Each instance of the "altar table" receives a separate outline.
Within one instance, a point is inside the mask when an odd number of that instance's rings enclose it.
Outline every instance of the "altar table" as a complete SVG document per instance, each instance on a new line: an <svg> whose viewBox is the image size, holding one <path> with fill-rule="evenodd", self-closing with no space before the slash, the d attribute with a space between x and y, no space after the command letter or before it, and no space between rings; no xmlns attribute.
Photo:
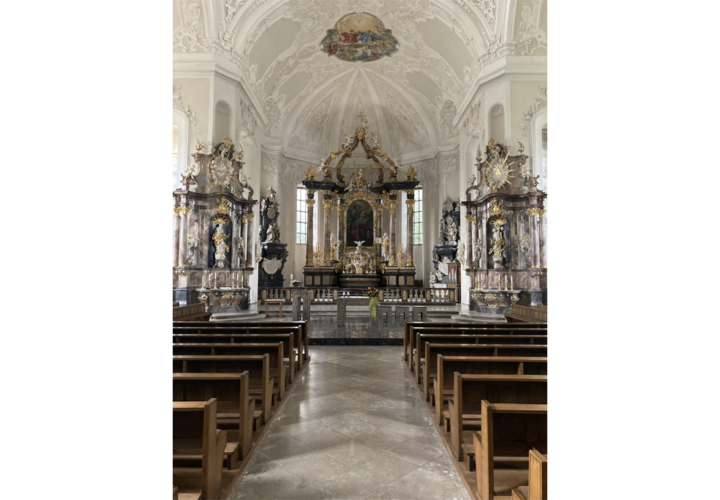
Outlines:
<svg viewBox="0 0 720 500"><path fill-rule="evenodd" d="M370 297L356 297L346 298L338 297L337 302L337 315L336 326L341 327L345 327L346 313L346 307L349 305L360 305L368 307L368 314L370 314L369 307Z"/></svg>

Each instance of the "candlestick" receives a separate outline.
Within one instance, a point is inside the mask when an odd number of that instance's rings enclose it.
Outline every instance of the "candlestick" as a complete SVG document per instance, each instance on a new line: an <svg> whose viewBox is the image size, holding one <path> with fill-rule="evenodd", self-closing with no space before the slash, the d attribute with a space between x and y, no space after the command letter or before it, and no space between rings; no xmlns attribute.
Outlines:
<svg viewBox="0 0 720 500"><path fill-rule="evenodd" d="M215 272L214 287L214 289L217 289L217 272Z"/></svg>

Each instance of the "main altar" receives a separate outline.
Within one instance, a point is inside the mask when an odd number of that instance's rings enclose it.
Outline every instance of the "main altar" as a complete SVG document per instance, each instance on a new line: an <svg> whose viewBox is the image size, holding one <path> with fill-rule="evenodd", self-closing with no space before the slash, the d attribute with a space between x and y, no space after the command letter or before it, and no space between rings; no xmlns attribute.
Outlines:
<svg viewBox="0 0 720 500"><path fill-rule="evenodd" d="M329 154L316 171L311 165L305 172L306 178L301 182L307 189L308 220L312 222L316 196L322 201L324 220L322 240L316 243L312 224L308 224L306 261L304 268L304 287L366 288L371 287L415 287L415 271L413 259L413 218L414 190L417 185L416 173L411 164L405 171L400 164L394 162L380 149L379 140L372 131L368 134L365 114L359 113L359 125L354 134L349 135L338 150ZM351 176L346 179L341 169L359 145L366 156L373 164L360 171L355 167ZM406 194L406 242L397 239L397 222L398 196L403 190ZM336 232L330 228L330 214L334 209L338 213ZM364 175L373 168L377 170L374 184L364 179ZM384 216L389 217L389 233L381 234ZM405 178L399 181L397 172L402 172Z"/></svg>

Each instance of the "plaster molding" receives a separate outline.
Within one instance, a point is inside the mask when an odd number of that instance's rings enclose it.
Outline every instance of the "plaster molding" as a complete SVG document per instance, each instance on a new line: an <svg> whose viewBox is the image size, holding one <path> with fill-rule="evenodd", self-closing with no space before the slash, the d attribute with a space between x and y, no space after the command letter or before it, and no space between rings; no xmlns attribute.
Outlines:
<svg viewBox="0 0 720 500"><path fill-rule="evenodd" d="M522 134L526 138L531 130L531 122L535 114L541 109L545 108L547 105L547 87L540 86L538 89L539 94L531 105L529 105L527 109L523 114L523 121L521 126Z"/></svg>

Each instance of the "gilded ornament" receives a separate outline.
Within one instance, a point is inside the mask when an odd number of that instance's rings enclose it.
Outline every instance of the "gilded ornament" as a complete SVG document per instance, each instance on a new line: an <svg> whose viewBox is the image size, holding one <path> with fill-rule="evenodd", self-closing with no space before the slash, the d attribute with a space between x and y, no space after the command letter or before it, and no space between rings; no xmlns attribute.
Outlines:
<svg viewBox="0 0 720 500"><path fill-rule="evenodd" d="M546 216L546 210L544 209L540 209L538 212L539 217L541 218L545 218Z"/></svg>
<svg viewBox="0 0 720 500"><path fill-rule="evenodd" d="M187 214L189 211L190 207L186 206L180 206L182 207L178 207L178 213L182 215L187 215Z"/></svg>
<svg viewBox="0 0 720 500"><path fill-rule="evenodd" d="M317 174L314 169L312 165L311 165L304 171L305 177L304 181L314 181Z"/></svg>
<svg viewBox="0 0 720 500"><path fill-rule="evenodd" d="M332 209L333 204L332 200L324 200L324 212L326 216L329 216L330 212Z"/></svg>
<svg viewBox="0 0 720 500"><path fill-rule="evenodd" d="M536 207L532 207L534 208L529 208L527 211L529 215L533 217L541 215L540 214L540 209Z"/></svg>
<svg viewBox="0 0 720 500"><path fill-rule="evenodd" d="M518 140L518 151L521 155L524 151L524 145L520 142Z"/></svg>
<svg viewBox="0 0 720 500"><path fill-rule="evenodd" d="M225 214L225 215L229 214L229 212L230 206L228 201L224 198L222 198L220 203L218 206L218 214Z"/></svg>
<svg viewBox="0 0 720 500"><path fill-rule="evenodd" d="M207 301L208 297L207 295L203 294L202 294L198 296L198 298L201 303L205 303Z"/></svg>
<svg viewBox="0 0 720 500"><path fill-rule="evenodd" d="M313 199L308 199L310 198L306 199L306 203L308 207L308 208L312 208L314 206L315 202L315 200Z"/></svg>
<svg viewBox="0 0 720 500"><path fill-rule="evenodd" d="M220 299L220 305L225 307L231 305L234 300L234 297L232 293L228 292L227 291Z"/></svg>
<svg viewBox="0 0 720 500"><path fill-rule="evenodd" d="M241 218L242 223L248 222L252 222L254 219L254 215L253 213L250 213L245 215Z"/></svg>
<svg viewBox="0 0 720 500"><path fill-rule="evenodd" d="M405 180L409 182L417 182L417 178L416 177L418 172L410 165L408 169L407 170L403 172L405 174L406 178Z"/></svg>
<svg viewBox="0 0 720 500"><path fill-rule="evenodd" d="M173 209L173 215L177 217L178 216L180 216L180 207L176 207L174 208Z"/></svg>
<svg viewBox="0 0 720 500"><path fill-rule="evenodd" d="M497 308L499 304L499 302L495 295L491 293L485 295L483 299L486 305L491 308Z"/></svg>
<svg viewBox="0 0 720 500"><path fill-rule="evenodd" d="M388 267L395 267L396 264L395 257L394 255L391 255L388 262Z"/></svg>

